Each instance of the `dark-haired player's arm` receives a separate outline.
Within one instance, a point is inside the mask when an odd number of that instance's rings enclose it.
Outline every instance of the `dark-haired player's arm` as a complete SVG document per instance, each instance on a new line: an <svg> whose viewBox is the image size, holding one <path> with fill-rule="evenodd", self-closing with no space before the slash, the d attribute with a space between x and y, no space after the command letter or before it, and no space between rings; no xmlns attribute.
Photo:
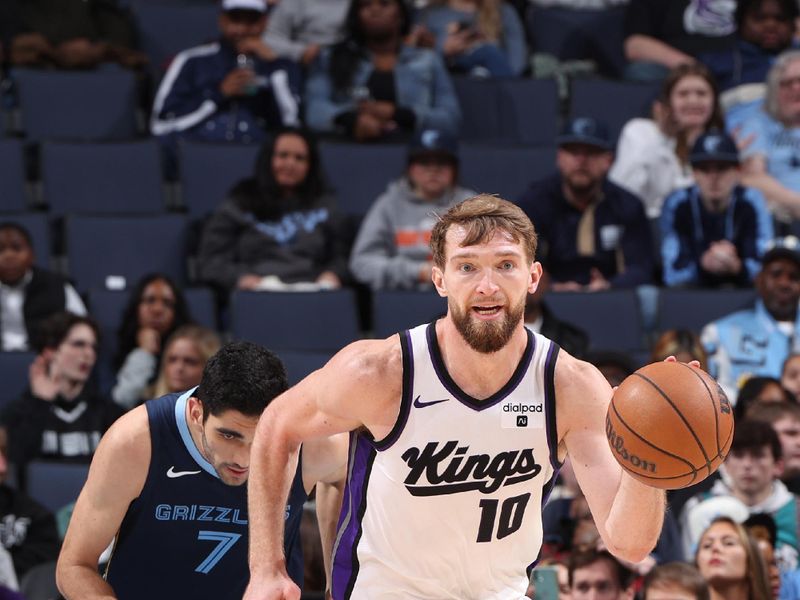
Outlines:
<svg viewBox="0 0 800 600"><path fill-rule="evenodd" d="M287 575L283 553L283 539L284 509L292 478L295 472L300 445L365 426L377 440L388 435L398 416L402 385L402 361L398 337L394 336L386 340L365 340L353 343L333 357L329 363L271 402L260 418L252 448L248 489L248 503L251 577L245 600L299 599L300 591Z"/></svg>
<svg viewBox="0 0 800 600"><path fill-rule="evenodd" d="M116 598L111 586L98 574L98 559L114 538L132 500L139 496L144 484L151 456L150 437L146 410L142 405L120 418L103 437L95 453L86 482L76 504L58 561L56 576L59 590L67 600L103 600Z"/></svg>

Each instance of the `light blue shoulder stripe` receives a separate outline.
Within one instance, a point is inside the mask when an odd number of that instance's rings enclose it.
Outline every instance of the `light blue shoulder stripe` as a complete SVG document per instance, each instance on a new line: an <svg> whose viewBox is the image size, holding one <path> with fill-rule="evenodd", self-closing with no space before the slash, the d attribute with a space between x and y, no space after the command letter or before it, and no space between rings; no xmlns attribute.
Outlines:
<svg viewBox="0 0 800 600"><path fill-rule="evenodd" d="M186 449L198 465L204 470L215 477L219 478L218 474L211 464L204 458L196 446L189 430L188 424L186 420L186 407L189 399L198 387L196 387L183 393L178 399L175 405L175 415L178 429Z"/></svg>

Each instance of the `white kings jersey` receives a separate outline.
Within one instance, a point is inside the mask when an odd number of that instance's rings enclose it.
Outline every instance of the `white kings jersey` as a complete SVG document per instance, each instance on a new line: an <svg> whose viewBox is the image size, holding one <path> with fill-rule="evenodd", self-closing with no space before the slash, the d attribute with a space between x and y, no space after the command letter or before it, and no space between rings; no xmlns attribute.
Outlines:
<svg viewBox="0 0 800 600"><path fill-rule="evenodd" d="M445 369L433 323L400 333L403 362L403 389L399 418L386 439L374 441L367 431L354 432L351 437L348 478L334 551L333 599L433 599L521 600L529 583L526 572L538 558L542 540L542 508L559 468L555 416L554 371L559 348L548 339L527 330L527 348L511 379L496 393L483 401L472 398L460 389Z"/></svg>

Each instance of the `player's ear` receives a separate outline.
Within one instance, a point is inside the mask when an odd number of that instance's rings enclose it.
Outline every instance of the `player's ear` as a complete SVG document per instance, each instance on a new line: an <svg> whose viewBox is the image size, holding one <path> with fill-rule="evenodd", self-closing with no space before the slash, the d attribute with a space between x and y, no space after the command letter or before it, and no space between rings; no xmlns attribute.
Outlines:
<svg viewBox="0 0 800 600"><path fill-rule="evenodd" d="M541 281L543 272L542 266L540 262L534 261L530 267L530 276L531 278L529 284L528 292L532 294L535 293Z"/></svg>
<svg viewBox="0 0 800 600"><path fill-rule="evenodd" d="M442 269L435 265L433 265L431 274L432 276L432 281L438 294L442 297L446 297L447 295Z"/></svg>
<svg viewBox="0 0 800 600"><path fill-rule="evenodd" d="M204 414L202 401L192 395L188 400L189 417L192 423L202 426L203 422L203 416Z"/></svg>

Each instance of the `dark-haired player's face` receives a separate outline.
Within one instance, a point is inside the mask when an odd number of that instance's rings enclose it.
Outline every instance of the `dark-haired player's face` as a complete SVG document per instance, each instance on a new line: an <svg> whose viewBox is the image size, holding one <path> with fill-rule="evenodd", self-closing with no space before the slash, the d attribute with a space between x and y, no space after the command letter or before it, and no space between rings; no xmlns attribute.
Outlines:
<svg viewBox="0 0 800 600"><path fill-rule="evenodd" d="M205 458L213 467L223 482L228 485L237 486L246 483L249 472L250 451L259 417L251 417L234 410L227 410L217 416L210 414L204 423L200 422L201 451Z"/></svg>
<svg viewBox="0 0 800 600"><path fill-rule="evenodd" d="M11 285L19 283L27 271L32 267L34 259L33 250L23 235L14 229L2 229L0 233L0 283Z"/></svg>
<svg viewBox="0 0 800 600"><path fill-rule="evenodd" d="M496 352L507 344L523 317L527 293L535 291L535 284L522 242L514 242L506 232L496 232L488 242L469 246L460 245L466 234L462 227L453 227L447 232L445 253L446 263L441 278L437 275L437 287L447 295L450 315L456 327L466 342L476 351L486 353Z"/></svg>

